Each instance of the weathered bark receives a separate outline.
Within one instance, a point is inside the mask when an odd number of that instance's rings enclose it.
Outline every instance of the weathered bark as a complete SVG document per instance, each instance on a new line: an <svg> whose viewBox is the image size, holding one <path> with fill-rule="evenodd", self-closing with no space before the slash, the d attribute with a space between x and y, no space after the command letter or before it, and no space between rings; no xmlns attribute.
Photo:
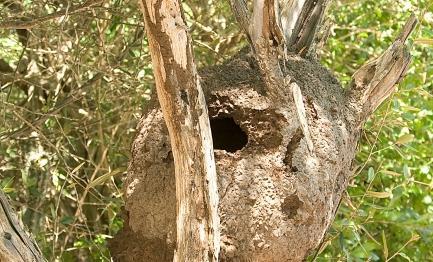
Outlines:
<svg viewBox="0 0 433 262"><path fill-rule="evenodd" d="M206 103L193 59L191 40L182 13L180 1L176 0L158 1L142 0L141 5L143 12L154 72L158 97L170 137L175 166L176 182L177 220L176 248L173 261L217 261L218 257L220 241L219 236L218 197L215 166L212 140Z"/></svg>
<svg viewBox="0 0 433 262"><path fill-rule="evenodd" d="M0 261L21 262L30 262L45 261L37 245L33 239L27 235L15 214L12 210L4 194L0 190L0 235L2 239L0 242Z"/></svg>
<svg viewBox="0 0 433 262"><path fill-rule="evenodd" d="M302 56L308 55L319 26L321 22L326 9L329 3L329 0L290 0L292 1L282 0L288 3L283 6L280 14L281 26L283 31L286 44L289 51L296 53Z"/></svg>
<svg viewBox="0 0 433 262"><path fill-rule="evenodd" d="M342 196L352 175L351 163L354 157L362 125L370 114L394 91L394 87L406 70L410 58L404 42L416 23L412 17L396 41L383 55L362 67L354 76L353 84L346 92L332 74L312 58L304 58L303 48L309 49L323 11L327 1L305 2L308 13L297 12L304 22L296 22L298 35L310 31L302 42L304 46L294 53L287 46L288 37L278 33L280 21L273 1L256 0L250 22L252 26L247 29L245 19L250 19L242 0L232 2L242 27L246 30L253 49L253 54L242 53L226 63L203 71L202 76L216 148L215 156L218 173L218 185L220 198L219 211L221 222L221 261L302 261L318 246L333 220ZM133 144L131 165L125 182L126 194L127 226L122 234L126 235L135 234L150 248L140 249L140 244L128 243L122 246L122 238L115 239L115 245L121 245L113 255L119 259L127 253L134 254L123 261L134 261L134 258L144 257L149 261L169 261L173 252L173 236L176 232L174 165L171 155L170 141L160 107L149 107L138 127L140 132ZM313 6L322 3L321 8Z"/></svg>
<svg viewBox="0 0 433 262"><path fill-rule="evenodd" d="M314 39L330 1L328 0L254 0L252 18L248 13L248 9L245 0L230 0L232 9L242 31L247 34L251 43L255 46L259 38L262 37L269 41L267 45L279 46L284 53L288 51L298 54L304 57L309 53Z"/></svg>

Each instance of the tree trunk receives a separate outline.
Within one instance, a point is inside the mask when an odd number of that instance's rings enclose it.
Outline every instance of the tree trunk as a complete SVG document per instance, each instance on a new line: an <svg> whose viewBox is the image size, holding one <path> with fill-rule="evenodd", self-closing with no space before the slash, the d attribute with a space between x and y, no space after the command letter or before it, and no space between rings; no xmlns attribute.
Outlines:
<svg viewBox="0 0 433 262"><path fill-rule="evenodd" d="M218 174L219 212L221 223L221 261L303 261L320 243L333 220L343 194L353 174L351 164L355 155L359 135L363 124L369 116L394 90L395 85L406 71L410 58L404 43L415 25L416 19L412 16L394 43L384 54L363 66L354 74L351 86L346 90L342 88L337 79L314 58L314 38L329 1L284 1L255 0L251 17L243 0L232 0L232 7L242 29L246 32L253 52L244 51L222 65L206 69L201 72L203 87L208 106ZM139 133L134 142L128 176L125 182L126 198L126 226L112 243L112 254L120 261L168 261L172 259L175 245L177 172L176 154L173 162L172 153L175 149L169 126L164 124L164 103L160 107L155 103L147 109L138 126ZM125 241L133 236L134 241Z"/></svg>
<svg viewBox="0 0 433 262"><path fill-rule="evenodd" d="M30 262L45 261L37 245L33 239L29 237L23 229L23 227L12 210L4 194L0 190L0 201L1 205L0 216L0 232L2 240L0 243L0 261L21 262Z"/></svg>

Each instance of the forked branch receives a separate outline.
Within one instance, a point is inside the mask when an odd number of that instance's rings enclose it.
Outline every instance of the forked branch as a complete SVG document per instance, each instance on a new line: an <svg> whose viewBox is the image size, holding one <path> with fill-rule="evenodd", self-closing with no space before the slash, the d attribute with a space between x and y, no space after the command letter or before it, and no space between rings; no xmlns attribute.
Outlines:
<svg viewBox="0 0 433 262"><path fill-rule="evenodd" d="M318 30L319 25L320 25L327 6L330 0L286 0L287 3L281 11L281 26L284 32L285 42L287 43L287 47L290 52L297 53L303 56L307 55L312 45Z"/></svg>
<svg viewBox="0 0 433 262"><path fill-rule="evenodd" d="M254 0L253 7L253 14L250 18L245 0L231 0L231 5L236 18L242 30L246 33L254 48L257 52L258 41L262 38L268 41L268 45L279 46L284 53L288 51L302 56L306 56L311 48L324 14L329 3L329 0Z"/></svg>
<svg viewBox="0 0 433 262"><path fill-rule="evenodd" d="M231 5L236 18L241 28L247 35L255 54L262 74L268 87L268 91L270 99L275 100L285 100L286 103L294 98L284 96L283 88L289 88L290 80L284 76L281 66L283 64L288 52L295 53L303 56L307 55L311 47L329 0L253 0L253 11L250 16L245 0L231 0Z"/></svg>
<svg viewBox="0 0 433 262"><path fill-rule="evenodd" d="M377 107L395 91L395 86L401 79L407 70L411 57L405 44L405 42L415 27L417 20L413 14L409 19L396 39L392 44L382 55L375 59L368 62L355 72L352 78L352 82L348 94L348 98L349 108L353 109L357 116L356 125L360 126L374 111Z"/></svg>

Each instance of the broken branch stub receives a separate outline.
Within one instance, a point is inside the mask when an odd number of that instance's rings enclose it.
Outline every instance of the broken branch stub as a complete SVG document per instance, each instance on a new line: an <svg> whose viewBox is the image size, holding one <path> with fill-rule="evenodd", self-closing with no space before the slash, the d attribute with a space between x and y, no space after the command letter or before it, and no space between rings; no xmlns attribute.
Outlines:
<svg viewBox="0 0 433 262"><path fill-rule="evenodd" d="M149 0L140 1L145 23L154 72L158 98L169 133L175 165L177 224L177 238L173 261L218 261L220 241L219 237L218 196L212 139L206 103L193 57L191 39L183 15L180 1L176 0L159 1Z"/></svg>
<svg viewBox="0 0 433 262"><path fill-rule="evenodd" d="M379 57L367 63L357 70L352 77L352 82L347 95L349 109L350 107L356 116L355 125L359 128L369 116L375 111L377 107L395 91L395 86L401 79L407 70L411 57L404 42L415 27L417 19L412 15L406 23L398 37L386 51Z"/></svg>

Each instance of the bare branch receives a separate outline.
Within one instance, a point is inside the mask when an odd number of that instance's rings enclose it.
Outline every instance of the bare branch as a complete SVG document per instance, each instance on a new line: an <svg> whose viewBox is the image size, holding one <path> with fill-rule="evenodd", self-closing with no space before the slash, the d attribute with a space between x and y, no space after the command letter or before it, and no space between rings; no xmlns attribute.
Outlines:
<svg viewBox="0 0 433 262"><path fill-rule="evenodd" d="M256 49L259 39L262 38L268 41L267 45L277 47L285 53L287 51L296 53L305 56L310 49L330 0L254 0L253 5L253 14L250 20L245 0L231 0L232 9L241 27L247 34L251 42L254 49Z"/></svg>
<svg viewBox="0 0 433 262"><path fill-rule="evenodd" d="M280 14L280 21L282 29L284 33L284 37L286 42L288 43L291 41L289 41L292 37L292 35L296 35L294 32L295 27L300 16L305 5L307 0L281 0L280 3L281 7Z"/></svg>
<svg viewBox="0 0 433 262"><path fill-rule="evenodd" d="M177 237L174 261L218 261L220 240L219 235L218 198L216 172L211 132L206 103L193 57L192 42L182 12L180 0L166 0L162 1L140 0L144 18L152 61L158 97L167 127L169 132L175 165L176 195L177 207Z"/></svg>
<svg viewBox="0 0 433 262"><path fill-rule="evenodd" d="M0 260L3 261L45 261L40 250L34 240L24 232L22 225L11 208L6 197L0 189L0 233L3 239L0 244Z"/></svg>
<svg viewBox="0 0 433 262"><path fill-rule="evenodd" d="M254 0L253 5L253 13L247 28L247 34L257 59L262 75L266 80L267 85L270 98L278 100L284 98L281 87L284 83L284 79L282 71L280 67L279 61L281 57L283 37L277 25L274 0ZM236 0L235 0L237 5L242 5L242 3ZM246 5L244 5L243 7L245 12Z"/></svg>
<svg viewBox="0 0 433 262"><path fill-rule="evenodd" d="M415 16L411 16L406 23L398 37L388 49L379 57L367 63L357 70L352 77L351 87L348 91L348 99L349 107L353 109L358 117L355 124L361 125L374 110L395 91L394 87L400 80L407 70L411 57L404 42L415 27L417 21Z"/></svg>
<svg viewBox="0 0 433 262"><path fill-rule="evenodd" d="M327 6L330 2L327 0L286 0L287 3L282 10L281 19L281 25L284 32L285 40L289 51L300 54L301 56L305 56L309 51L318 30L318 27L322 20Z"/></svg>
<svg viewBox="0 0 433 262"><path fill-rule="evenodd" d="M261 48L265 48L265 46L276 48L284 42L283 38L283 34L281 31L279 19L279 3L275 0L254 0L253 8L253 12L251 21L249 25L248 33L251 39L254 49L258 45L262 45Z"/></svg>
<svg viewBox="0 0 433 262"><path fill-rule="evenodd" d="M414 29L417 23L417 19L415 15L416 14L411 14L410 18L408 20L405 24L397 38L398 39L402 42L404 43L407 39Z"/></svg>
<svg viewBox="0 0 433 262"><path fill-rule="evenodd" d="M264 23L266 23L266 21L264 21L264 17L266 12L265 7L265 0L254 0L253 9L253 13L249 30L248 31L254 48L257 45L260 38L264 38L264 34L267 32L264 32Z"/></svg>
<svg viewBox="0 0 433 262"><path fill-rule="evenodd" d="M104 0L90 0L82 4L69 7L59 11L42 17L32 18L24 17L20 19L22 20L2 21L0 24L0 29L30 29L37 26L42 23L67 15L70 15L82 12L88 10L96 5L101 4Z"/></svg>

